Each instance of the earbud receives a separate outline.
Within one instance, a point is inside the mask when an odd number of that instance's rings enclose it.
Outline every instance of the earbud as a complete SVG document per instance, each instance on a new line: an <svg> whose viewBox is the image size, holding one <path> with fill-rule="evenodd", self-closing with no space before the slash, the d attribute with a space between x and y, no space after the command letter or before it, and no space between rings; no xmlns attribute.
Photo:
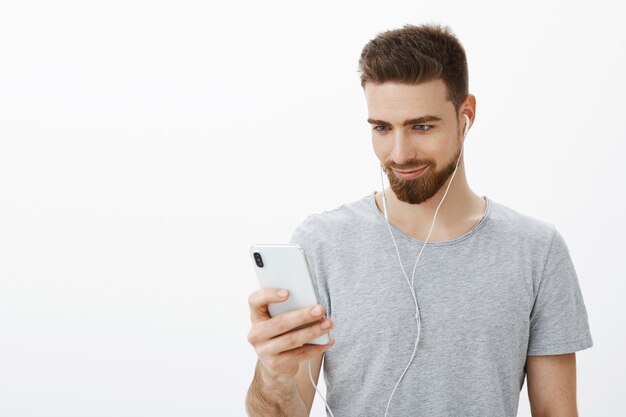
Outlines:
<svg viewBox="0 0 626 417"><path fill-rule="evenodd" d="M467 114L463 114L466 120L466 122L464 130L464 137L466 136L469 129L471 122L470 124L470 119L468 115Z"/></svg>

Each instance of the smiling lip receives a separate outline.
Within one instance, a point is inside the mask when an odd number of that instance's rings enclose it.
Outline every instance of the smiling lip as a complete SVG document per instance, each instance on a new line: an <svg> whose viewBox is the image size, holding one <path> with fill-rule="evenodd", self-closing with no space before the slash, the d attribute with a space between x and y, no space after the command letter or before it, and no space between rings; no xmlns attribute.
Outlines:
<svg viewBox="0 0 626 417"><path fill-rule="evenodd" d="M429 165L426 165L416 170L410 171L400 171L394 170L394 171L399 178L404 179L413 179L418 177L422 175L426 170L428 166Z"/></svg>

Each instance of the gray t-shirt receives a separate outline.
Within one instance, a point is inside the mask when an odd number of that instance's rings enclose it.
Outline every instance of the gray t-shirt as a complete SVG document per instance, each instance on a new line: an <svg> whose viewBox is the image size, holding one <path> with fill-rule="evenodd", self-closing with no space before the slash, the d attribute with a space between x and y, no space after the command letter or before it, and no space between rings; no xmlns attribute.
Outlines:
<svg viewBox="0 0 626 417"><path fill-rule="evenodd" d="M593 345L586 311L576 273L565 242L553 225L524 215L485 197L488 208L479 223L464 235L449 241L427 244L415 271L415 285L421 320L420 340L415 358L395 393L388 413L388 417L425 416L516 416L520 391L524 382L526 356L531 355L555 355L586 349ZM308 216L294 231L291 240L303 248L317 287L321 302L334 322L335 345L326 353L324 367L328 403L336 417L382 417L393 387L410 359L416 338L415 305L401 268L384 217L376 207L373 193L333 210ZM409 281L415 261L423 243L391 226Z"/></svg>

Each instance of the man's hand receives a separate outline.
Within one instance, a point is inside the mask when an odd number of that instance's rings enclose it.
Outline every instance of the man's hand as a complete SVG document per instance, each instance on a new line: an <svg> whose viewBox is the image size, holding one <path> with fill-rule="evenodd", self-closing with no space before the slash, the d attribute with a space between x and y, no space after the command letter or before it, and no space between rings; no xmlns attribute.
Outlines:
<svg viewBox="0 0 626 417"><path fill-rule="evenodd" d="M248 392L246 407L249 415L254 416L258 415L291 416L308 415L308 410L298 391L296 376L301 362L311 355L320 355L332 347L334 340L331 335L328 345L310 345L306 343L328 332L332 327L332 320L324 317L324 308L318 304L301 309L284 313L272 318L269 313L268 304L285 301L289 295L286 290L265 288L252 293L248 299L251 313L251 328L248 334L248 341L254 348L259 358L254 378Z"/></svg>
<svg viewBox="0 0 626 417"><path fill-rule="evenodd" d="M312 353L322 353L329 349L333 343L332 337L330 343L325 345L304 345L309 341L329 331L332 326L332 320L324 317L324 311L322 306L314 305L302 309L284 313L273 318L269 316L268 304L283 301L288 298L288 292L284 290L265 288L252 293L249 298L252 325L248 335L248 340L255 350L261 363L262 369L267 377L279 382L286 382L291 380L295 377L300 362ZM313 325L302 328L297 327L313 323Z"/></svg>

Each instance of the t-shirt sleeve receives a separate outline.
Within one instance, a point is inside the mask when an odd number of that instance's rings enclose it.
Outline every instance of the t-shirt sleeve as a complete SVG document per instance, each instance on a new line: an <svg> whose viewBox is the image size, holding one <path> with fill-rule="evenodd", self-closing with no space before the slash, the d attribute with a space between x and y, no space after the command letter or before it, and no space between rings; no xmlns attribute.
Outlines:
<svg viewBox="0 0 626 417"><path fill-rule="evenodd" d="M566 244L560 233L555 229L552 239L530 317L530 330L528 350L528 356L537 355L554 355L574 352L592 347L593 343L589 327L587 313L583 299L577 275Z"/></svg>

